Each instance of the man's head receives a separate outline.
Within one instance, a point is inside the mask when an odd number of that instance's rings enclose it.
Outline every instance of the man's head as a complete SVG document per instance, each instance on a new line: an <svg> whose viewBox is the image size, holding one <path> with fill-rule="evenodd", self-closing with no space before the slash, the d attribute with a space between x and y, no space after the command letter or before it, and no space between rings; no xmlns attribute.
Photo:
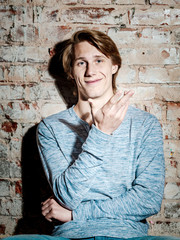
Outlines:
<svg viewBox="0 0 180 240"><path fill-rule="evenodd" d="M118 71L121 66L121 58L118 50L115 44L110 37L103 33L99 31L91 30L83 30L75 33L68 42L67 46L63 54L63 66L66 73L70 78L73 78L73 66L75 58L75 46L79 43L86 41L87 42L96 48L108 58L110 58L113 65L117 65L118 69L114 75L113 73L112 79L112 83L113 91L117 90L116 89L116 85L115 81L118 73Z"/></svg>

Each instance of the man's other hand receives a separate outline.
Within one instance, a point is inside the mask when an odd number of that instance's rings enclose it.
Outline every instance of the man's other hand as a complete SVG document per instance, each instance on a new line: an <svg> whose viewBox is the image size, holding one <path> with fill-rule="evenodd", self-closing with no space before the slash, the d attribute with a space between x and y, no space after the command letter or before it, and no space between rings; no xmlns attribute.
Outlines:
<svg viewBox="0 0 180 240"><path fill-rule="evenodd" d="M42 209L41 207L42 213L42 214L47 220L51 222L53 218L54 219L55 219L62 222L67 222L72 220L72 211L69 210L63 207L56 202L53 198L49 198L44 202L42 204Z"/></svg>

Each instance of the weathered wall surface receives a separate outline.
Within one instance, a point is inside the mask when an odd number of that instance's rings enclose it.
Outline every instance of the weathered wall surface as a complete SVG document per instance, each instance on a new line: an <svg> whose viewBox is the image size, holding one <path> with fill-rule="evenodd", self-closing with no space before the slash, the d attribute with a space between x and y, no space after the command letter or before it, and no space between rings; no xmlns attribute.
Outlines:
<svg viewBox="0 0 180 240"><path fill-rule="evenodd" d="M122 68L118 77L118 87L124 89L135 89L135 94L132 104L151 113L155 114L161 123L164 133L164 147L166 162L166 180L164 198L161 211L158 215L149 219L150 225L150 234L157 235L167 235L180 236L180 107L180 0L67 0L0 0L0 19L1 24L0 47L0 153L1 160L0 165L0 236L4 237L15 233L44 233L51 227L40 216L40 202L47 196L49 191L46 187L46 182L43 176L35 141L35 134L36 126L43 117L67 108L55 84L55 80L47 74L47 64L49 59L48 48L53 46L57 42L69 38L74 31L86 28L101 30L109 35L117 44L123 60ZM45 190L40 192L42 184Z"/></svg>

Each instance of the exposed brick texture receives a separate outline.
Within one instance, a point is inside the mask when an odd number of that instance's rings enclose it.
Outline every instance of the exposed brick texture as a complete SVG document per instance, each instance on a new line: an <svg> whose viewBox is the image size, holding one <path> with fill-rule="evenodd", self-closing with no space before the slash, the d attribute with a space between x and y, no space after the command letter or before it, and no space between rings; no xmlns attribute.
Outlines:
<svg viewBox="0 0 180 240"><path fill-rule="evenodd" d="M75 98L72 93L68 92L68 81L63 88L61 83L49 75L47 70L49 58L48 48L53 47L58 41L62 41L70 37L72 33L78 30L87 28L100 30L106 33L115 41L122 56L122 66L117 79L118 89L135 89L135 95L130 103L155 115L159 120L163 129L165 161L166 165L166 181L163 201L160 213L148 219L150 226L149 234L156 235L165 235L180 236L180 93L180 0L36 0L0 0L0 7L1 30L0 41L0 150L0 238L17 233L49 233L52 226L44 220L40 213L40 203L48 197L51 193L42 169L36 144L36 138L35 134L37 125L42 118L65 109L68 105L72 104Z"/></svg>

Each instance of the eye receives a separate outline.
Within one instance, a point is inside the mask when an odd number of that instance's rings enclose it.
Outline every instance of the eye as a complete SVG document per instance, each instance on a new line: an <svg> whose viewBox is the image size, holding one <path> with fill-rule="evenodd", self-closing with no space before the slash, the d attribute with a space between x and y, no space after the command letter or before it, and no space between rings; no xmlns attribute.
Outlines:
<svg viewBox="0 0 180 240"><path fill-rule="evenodd" d="M102 63L104 61L101 59L97 59L96 62L98 63Z"/></svg>
<svg viewBox="0 0 180 240"><path fill-rule="evenodd" d="M84 66L85 64L85 62L83 61L81 61L76 64L79 66Z"/></svg>

